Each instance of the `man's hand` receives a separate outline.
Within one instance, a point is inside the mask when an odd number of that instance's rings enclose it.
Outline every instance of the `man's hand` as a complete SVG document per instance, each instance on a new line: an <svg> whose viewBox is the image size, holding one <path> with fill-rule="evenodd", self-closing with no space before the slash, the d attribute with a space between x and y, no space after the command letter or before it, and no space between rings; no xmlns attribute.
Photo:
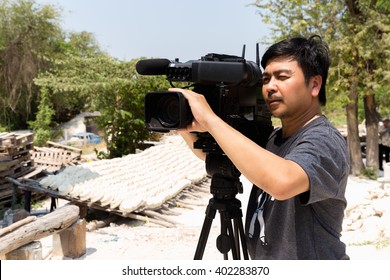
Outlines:
<svg viewBox="0 0 390 280"><path fill-rule="evenodd" d="M210 127L211 127L213 122L219 118L213 111L207 102L206 98L201 94L199 94L190 90L177 88L172 88L168 91L181 92L187 100L190 106L194 118L192 122L185 129L181 129L181 131L192 132L205 132L209 131Z"/></svg>

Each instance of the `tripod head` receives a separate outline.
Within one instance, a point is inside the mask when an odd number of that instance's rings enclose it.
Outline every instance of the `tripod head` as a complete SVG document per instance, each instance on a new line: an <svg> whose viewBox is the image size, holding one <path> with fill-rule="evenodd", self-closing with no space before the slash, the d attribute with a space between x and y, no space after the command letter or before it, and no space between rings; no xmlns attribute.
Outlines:
<svg viewBox="0 0 390 280"><path fill-rule="evenodd" d="M216 198L220 200L227 200L235 198L236 194L243 193L243 188L242 184L239 179L241 174L229 159L226 155L220 154L214 154L212 153L207 155L206 160L206 170L208 174L212 176L212 180L210 188L210 193Z"/></svg>
<svg viewBox="0 0 390 280"><path fill-rule="evenodd" d="M201 149L207 154L205 163L207 172L212 178L210 189L210 192L215 198L223 200L231 199L235 198L235 195L243 192L242 184L239 179L241 175L240 172L223 152L214 139L209 133L197 133L198 140L194 143L194 149Z"/></svg>

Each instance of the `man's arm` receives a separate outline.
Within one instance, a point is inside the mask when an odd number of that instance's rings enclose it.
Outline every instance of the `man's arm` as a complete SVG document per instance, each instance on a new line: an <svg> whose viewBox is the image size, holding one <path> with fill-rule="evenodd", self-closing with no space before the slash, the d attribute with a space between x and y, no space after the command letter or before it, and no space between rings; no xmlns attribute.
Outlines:
<svg viewBox="0 0 390 280"><path fill-rule="evenodd" d="M179 130L178 132L182 137L195 155L202 160L205 161L206 157L206 153L205 153L200 149L194 149L194 143L197 139L197 137L195 134Z"/></svg>
<svg viewBox="0 0 390 280"><path fill-rule="evenodd" d="M180 134L187 133L183 138L191 146L196 137L188 132L192 131L209 132L236 167L247 179L274 197L279 200L284 200L305 192L309 190L309 179L306 173L297 163L280 157L266 150L258 145L226 123L215 114L209 106L204 96L188 90L178 89L174 90L182 92L189 102L194 116L194 120L187 128L180 131ZM205 159L205 154L201 151L193 150L199 158Z"/></svg>

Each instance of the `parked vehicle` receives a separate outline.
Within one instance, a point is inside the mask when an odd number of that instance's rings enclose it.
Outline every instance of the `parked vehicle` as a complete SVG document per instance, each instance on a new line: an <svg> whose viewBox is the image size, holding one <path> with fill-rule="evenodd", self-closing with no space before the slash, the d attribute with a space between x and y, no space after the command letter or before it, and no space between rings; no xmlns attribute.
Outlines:
<svg viewBox="0 0 390 280"><path fill-rule="evenodd" d="M87 132L82 132L72 135L72 137L66 142L69 144L81 144L79 145L86 144L98 144L102 141L101 137L93 133Z"/></svg>

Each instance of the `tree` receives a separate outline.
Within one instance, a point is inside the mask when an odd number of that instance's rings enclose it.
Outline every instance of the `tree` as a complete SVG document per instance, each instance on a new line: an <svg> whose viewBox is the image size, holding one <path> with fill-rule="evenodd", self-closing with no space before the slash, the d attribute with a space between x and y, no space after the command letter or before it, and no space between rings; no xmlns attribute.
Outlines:
<svg viewBox="0 0 390 280"><path fill-rule="evenodd" d="M62 43L58 46L50 70L46 72L47 76L52 75L56 75L61 72L65 72L69 74L69 77L62 77L70 83L67 85L63 83L59 84L61 91L56 85L52 85L54 90L52 93L51 99L55 113L54 118L56 122L61 123L68 121L76 115L85 110L92 109L87 107L91 104L91 97L85 90L73 91L74 83L82 83L82 80L75 78L75 76L85 77L84 73L88 72L90 67L89 63L93 63L95 58L101 56L109 57L105 52L101 51L99 46L93 34L84 31L79 33L71 33L67 35ZM41 77L45 76L45 72L39 76Z"/></svg>
<svg viewBox="0 0 390 280"><path fill-rule="evenodd" d="M36 116L36 120L28 122L30 126L33 130L35 135L34 142L38 145L44 145L47 141L51 139L51 133L53 125L52 122L52 117L54 113L50 99L48 90L43 86L40 91L41 95L40 96L40 102L38 108L38 112Z"/></svg>
<svg viewBox="0 0 390 280"><path fill-rule="evenodd" d="M135 70L135 61L121 62L110 57L102 51L91 33L85 32L68 34L62 31L58 23L60 14L57 9L50 5L40 6L32 0L21 0L9 1L5 0L0 2L0 106L2 110L0 117L0 130L24 128L30 119L36 114L36 120L29 122L36 134L36 141L43 143L50 137L49 128L54 121L60 122L65 121L81 111L100 110L103 116L97 121L105 132L110 157L115 157L135 151L148 136L143 120L143 104L144 94L148 91L168 88L168 83L161 77L140 77Z"/></svg>
<svg viewBox="0 0 390 280"><path fill-rule="evenodd" d="M351 0L343 1L339 0L329 1L314 0L310 1L297 0L287 1L267 1L259 0L254 3L265 22L272 25L274 33L273 39L277 40L296 35L307 35L315 33L320 35L328 42L331 51L332 63L328 83L328 92L329 108L333 110L341 105L345 107L347 119L348 135L348 145L351 158L351 171L355 176L362 171L363 167L358 130L359 113L359 100L363 98L367 128L367 166L376 168L377 160L377 150L378 136L377 131L378 117L377 106L375 99L376 92L389 92L389 66L387 62L390 54L389 49L390 44L389 31L389 16L390 6L388 1ZM390 98L382 93L381 100L385 102Z"/></svg>
<svg viewBox="0 0 390 280"><path fill-rule="evenodd" d="M55 68L50 71L41 74L35 81L37 85L49 88L53 91L54 96L64 94L80 96L84 96L84 110L96 110L100 111L102 116L97 119L99 127L104 130L104 135L106 140L109 153L107 157L112 158L135 152L135 149L141 146L143 141L147 139L149 135L145 127L144 120L144 96L147 91L165 89L169 86L162 76L152 77L139 76L135 70L136 59L129 62L122 62L112 58L104 54L97 54L93 57L85 58L68 54L64 60Z"/></svg>
<svg viewBox="0 0 390 280"><path fill-rule="evenodd" d="M31 113L37 105L36 101L39 90L34 85L33 80L39 72L47 69L50 65L50 57L58 41L62 40L62 33L58 23L58 12L50 6L38 6L32 1L20 0L10 1L4 0L0 2L0 106L1 110L0 121L0 126L7 127L9 130L23 127L31 117Z"/></svg>
<svg viewBox="0 0 390 280"><path fill-rule="evenodd" d="M378 168L378 132L379 112L378 114L375 95L379 88L386 87L389 91L389 71L390 69L388 65L390 42L390 5L384 1L378 1L374 0L368 1L352 1L350 0L346 2L349 13L348 22L350 23L347 30L353 35L352 42L354 46L354 60L356 64L358 72L356 76L359 83L359 89L363 98L367 136L366 141L367 152L366 159L366 167L376 171Z"/></svg>

